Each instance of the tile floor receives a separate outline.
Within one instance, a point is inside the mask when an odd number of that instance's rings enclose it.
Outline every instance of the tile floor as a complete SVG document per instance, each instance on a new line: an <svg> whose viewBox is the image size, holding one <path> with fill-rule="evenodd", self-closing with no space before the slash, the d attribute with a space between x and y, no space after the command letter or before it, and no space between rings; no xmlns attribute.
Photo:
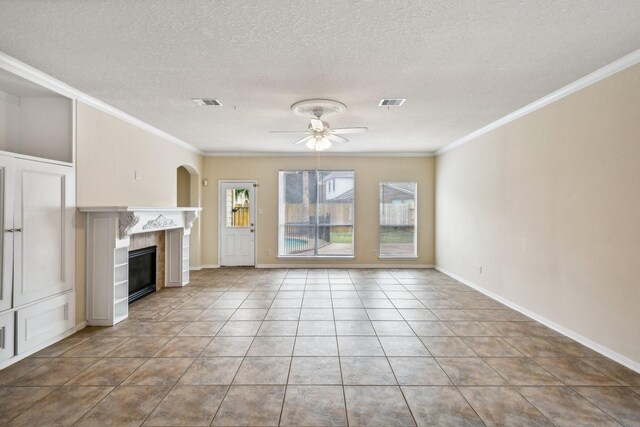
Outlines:
<svg viewBox="0 0 640 427"><path fill-rule="evenodd" d="M541 325L434 270L284 270L222 269L193 272L191 284L183 289L165 289L130 306L130 318L115 327L85 329L0 372L0 424L21 426L68 425L91 426L125 425L254 426L426 425L445 426L497 425L502 426L556 425L561 426L640 426L640 375Z"/></svg>

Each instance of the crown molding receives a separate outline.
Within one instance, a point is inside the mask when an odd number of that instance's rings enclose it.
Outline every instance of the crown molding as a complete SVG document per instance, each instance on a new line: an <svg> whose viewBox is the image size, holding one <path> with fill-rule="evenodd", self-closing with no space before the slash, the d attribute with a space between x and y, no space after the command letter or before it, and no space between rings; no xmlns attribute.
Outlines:
<svg viewBox="0 0 640 427"><path fill-rule="evenodd" d="M210 157L311 157L319 155L323 157L434 157L460 146L504 125L615 74L640 62L640 49L631 53L537 100L435 151L403 152L324 152L320 154L312 152L209 152L199 149L188 143L87 94L64 83L0 51L0 68L8 71L60 94L82 102L183 148L203 156Z"/></svg>
<svg viewBox="0 0 640 427"><path fill-rule="evenodd" d="M198 154L203 155L203 151L182 140L167 133L110 105L64 83L43 72L32 67L0 51L0 68L10 72L62 95L82 102L105 113L109 114L126 122L183 148Z"/></svg>
<svg viewBox="0 0 640 427"><path fill-rule="evenodd" d="M531 103L487 125L459 139L454 141L434 152L436 156L440 155L450 150L460 146L504 125L559 100L630 67L640 63L640 49L631 53L575 81Z"/></svg>
<svg viewBox="0 0 640 427"><path fill-rule="evenodd" d="M320 153L313 151L307 152L205 152L203 156L210 157L435 157L435 152L390 152L386 151L382 152L338 152L324 151Z"/></svg>

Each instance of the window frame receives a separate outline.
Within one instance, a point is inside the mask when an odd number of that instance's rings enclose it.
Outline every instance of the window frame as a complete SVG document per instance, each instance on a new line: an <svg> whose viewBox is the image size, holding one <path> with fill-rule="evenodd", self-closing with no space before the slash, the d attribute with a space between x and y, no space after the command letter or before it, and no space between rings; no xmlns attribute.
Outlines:
<svg viewBox="0 0 640 427"><path fill-rule="evenodd" d="M356 256L356 246L355 242L356 230L356 171L351 169L280 169L278 172L278 193L277 224L277 236L276 259L354 259ZM282 233L282 228L284 224L281 224L281 219L284 214L283 186L284 182L282 178L287 173L296 173L305 172L315 172L317 177L319 173L348 172L352 174L353 178L352 220L350 225L352 230L352 254L348 255L325 255L316 253L312 255L281 254L280 250L284 237ZM317 189L319 188L317 178L316 179L316 205L317 207L319 195ZM316 215L316 237L318 226L318 215Z"/></svg>
<svg viewBox="0 0 640 427"><path fill-rule="evenodd" d="M418 201L418 181L410 181L407 180L403 181L379 181L378 204L378 259L409 259L413 260L419 258L418 249L418 220L419 216ZM398 184L400 183L410 183L415 185L414 200L414 236L413 243L414 249L412 255L406 255L402 254L398 255L382 255L381 223L382 215L381 206L383 203L382 197L383 193L382 189L384 184Z"/></svg>

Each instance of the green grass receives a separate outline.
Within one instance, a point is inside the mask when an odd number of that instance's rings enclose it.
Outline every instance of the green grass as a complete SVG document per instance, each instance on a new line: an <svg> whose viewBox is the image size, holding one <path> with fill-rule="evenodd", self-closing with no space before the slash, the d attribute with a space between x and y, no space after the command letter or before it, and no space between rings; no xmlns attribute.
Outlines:
<svg viewBox="0 0 640 427"><path fill-rule="evenodd" d="M380 240L381 244L407 243L413 243L414 237L414 231L388 231L380 233Z"/></svg>
<svg viewBox="0 0 640 427"><path fill-rule="evenodd" d="M352 233L350 232L340 233L336 232L330 234L330 243L351 243L353 242Z"/></svg>
<svg viewBox="0 0 640 427"><path fill-rule="evenodd" d="M380 233L380 240L381 244L409 243L413 243L414 239L414 235L413 231L389 231ZM335 232L330 234L330 243L353 243L353 234L350 232Z"/></svg>

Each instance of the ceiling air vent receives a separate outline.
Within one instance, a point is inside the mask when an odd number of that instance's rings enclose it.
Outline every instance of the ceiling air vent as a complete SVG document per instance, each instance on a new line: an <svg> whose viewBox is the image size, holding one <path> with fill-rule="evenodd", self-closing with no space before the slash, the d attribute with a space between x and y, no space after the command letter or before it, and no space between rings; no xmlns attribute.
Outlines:
<svg viewBox="0 0 640 427"><path fill-rule="evenodd" d="M378 106L383 107L383 106L392 107L397 107L402 106L406 99L393 99L383 98L378 105Z"/></svg>
<svg viewBox="0 0 640 427"><path fill-rule="evenodd" d="M221 102L219 100L212 98L193 98L192 101L194 102L199 106L203 106L201 107L208 106L222 106Z"/></svg>

